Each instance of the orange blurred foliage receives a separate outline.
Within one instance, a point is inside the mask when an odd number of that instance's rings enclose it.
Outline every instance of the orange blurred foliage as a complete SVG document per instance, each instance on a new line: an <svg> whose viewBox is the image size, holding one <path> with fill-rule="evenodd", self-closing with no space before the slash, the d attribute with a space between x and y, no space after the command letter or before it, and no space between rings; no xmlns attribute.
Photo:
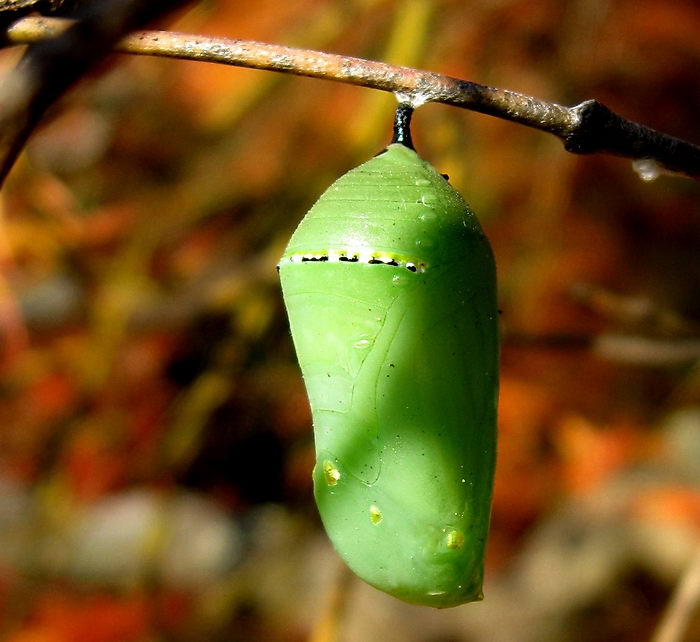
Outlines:
<svg viewBox="0 0 700 642"><path fill-rule="evenodd" d="M302 214L337 176L379 151L389 140L394 97L358 87L210 64L120 55L103 73L72 91L39 129L9 179L1 200L0 281L0 618L9 642L122 642L161 639L293 642L307 635L328 585L333 559L313 505L310 471L314 456L309 411L291 344L274 267ZM582 552L608 564L608 541L631 525L676 526L691 543L698 533L700 382L694 357L670 363L625 362L619 354L595 350L600 337L621 336L648 343L696 340L700 335L700 183L668 177L644 184L624 160L605 156L575 157L546 135L482 115L430 103L415 112L413 134L420 153L447 174L481 219L497 258L503 339L498 458L487 576L495 597L514 590L511 575L541 559ZM205 0L179 15L172 29L322 49L429 69L571 105L594 96L624 116L696 142L700 141L700 8L695 0L564 1L311 0L289 3ZM489 634L471 607L431 615L378 597L349 599L348 622L367 622L377 640L502 639L530 642L633 642L647 638L673 580L650 547L631 570L654 579L601 579L582 604L506 635L527 595L513 593L504 610L491 612ZM596 512L577 523L578 511L618 492L624 509ZM641 602L647 615L619 626L619 613L637 613ZM174 511L177 497L204 501ZM4 49L3 66L14 64L18 52ZM119 520L94 512L105 503ZM613 594L616 608L602 608Z"/></svg>
<svg viewBox="0 0 700 642"><path fill-rule="evenodd" d="M145 640L149 634L153 634L149 602L142 597L135 595L125 599L114 598L106 595L96 595L81 597L55 593L44 596L37 605L31 622L22 630L9 636L8 642L137 642Z"/></svg>

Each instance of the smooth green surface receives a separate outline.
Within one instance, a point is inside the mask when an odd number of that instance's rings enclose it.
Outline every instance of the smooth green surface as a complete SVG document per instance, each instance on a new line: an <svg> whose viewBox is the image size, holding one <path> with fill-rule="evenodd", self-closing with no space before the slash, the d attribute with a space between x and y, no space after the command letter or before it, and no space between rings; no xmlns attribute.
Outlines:
<svg viewBox="0 0 700 642"><path fill-rule="evenodd" d="M385 152L343 176L324 193L296 230L280 264L280 274L293 337L313 412L317 459L314 475L315 494L322 520L336 549L356 574L372 585L406 601L444 608L481 598L484 547L488 529L495 453L498 341L494 265L490 248L474 215L461 198L434 168L402 145L391 145ZM299 262L299 255L326 255L337 251L359 254L362 260L352 263L334 260ZM364 261L371 255L398 257L402 261L426 266L424 272Z"/></svg>

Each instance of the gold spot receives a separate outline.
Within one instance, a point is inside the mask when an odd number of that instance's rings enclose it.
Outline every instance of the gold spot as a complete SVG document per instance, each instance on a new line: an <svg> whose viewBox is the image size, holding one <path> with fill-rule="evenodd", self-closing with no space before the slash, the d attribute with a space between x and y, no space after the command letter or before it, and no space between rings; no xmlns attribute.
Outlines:
<svg viewBox="0 0 700 642"><path fill-rule="evenodd" d="M462 547L464 543L464 535L461 531L457 530L453 530L448 533L446 541L448 548L453 550L458 549Z"/></svg>
<svg viewBox="0 0 700 642"><path fill-rule="evenodd" d="M381 510L375 505L371 505L369 509L370 521L375 525L379 524L383 520L383 516Z"/></svg>
<svg viewBox="0 0 700 642"><path fill-rule="evenodd" d="M326 460L323 464L323 472L326 483L330 486L336 485L341 476L340 472L330 461Z"/></svg>

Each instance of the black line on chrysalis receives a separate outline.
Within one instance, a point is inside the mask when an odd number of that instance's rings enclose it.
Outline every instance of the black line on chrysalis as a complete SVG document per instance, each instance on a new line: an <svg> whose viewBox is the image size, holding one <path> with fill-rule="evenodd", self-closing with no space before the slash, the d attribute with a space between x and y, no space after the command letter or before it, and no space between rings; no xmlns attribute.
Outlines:
<svg viewBox="0 0 700 642"><path fill-rule="evenodd" d="M411 136L410 125L414 109L409 103L399 103L395 113L394 124L394 131L391 143L399 143L415 151Z"/></svg>

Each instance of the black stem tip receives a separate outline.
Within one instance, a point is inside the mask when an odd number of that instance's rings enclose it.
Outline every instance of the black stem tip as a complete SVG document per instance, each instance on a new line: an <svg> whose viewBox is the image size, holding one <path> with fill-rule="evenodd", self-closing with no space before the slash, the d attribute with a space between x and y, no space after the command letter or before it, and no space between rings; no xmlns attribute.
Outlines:
<svg viewBox="0 0 700 642"><path fill-rule="evenodd" d="M410 123L414 109L410 104L404 103L400 103L396 109L394 121L394 131L391 143L399 143L411 149L415 149L411 138Z"/></svg>

